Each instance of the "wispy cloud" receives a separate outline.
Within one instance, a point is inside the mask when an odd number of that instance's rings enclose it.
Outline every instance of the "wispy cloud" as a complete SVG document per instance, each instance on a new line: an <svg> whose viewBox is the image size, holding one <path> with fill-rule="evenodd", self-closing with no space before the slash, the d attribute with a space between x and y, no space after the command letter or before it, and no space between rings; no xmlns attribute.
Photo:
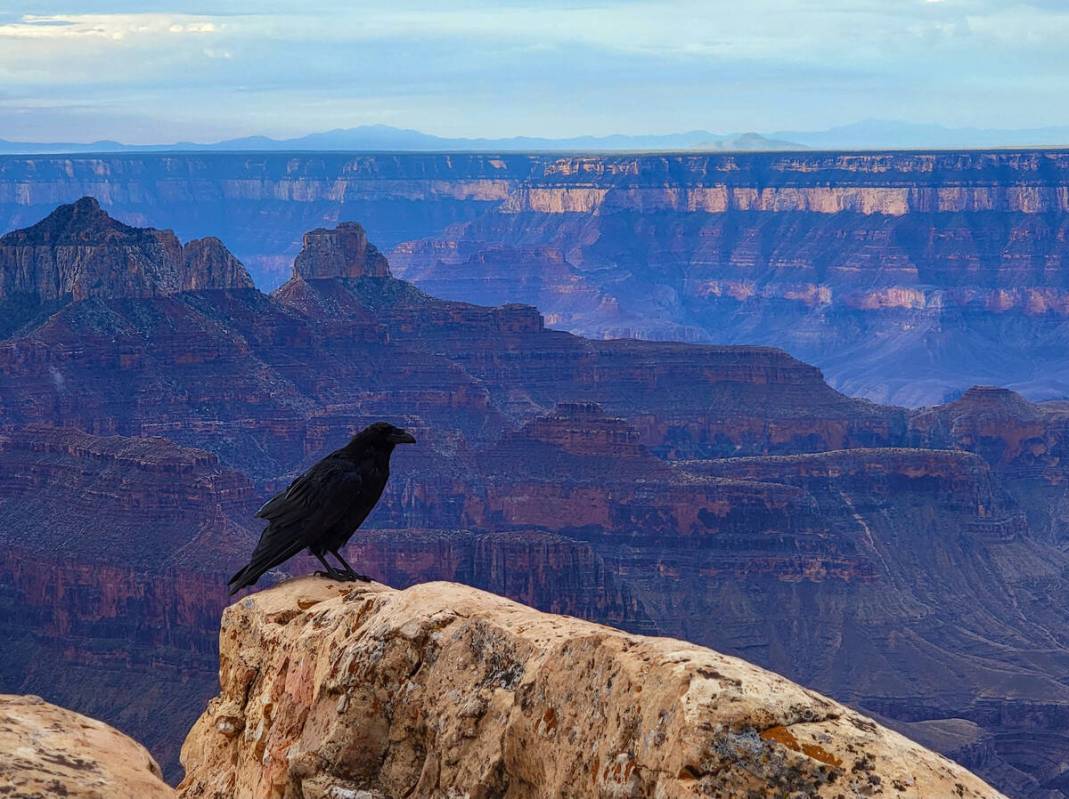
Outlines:
<svg viewBox="0 0 1069 799"><path fill-rule="evenodd" d="M82 14L24 15L17 21L0 24L0 38L34 40L66 40L84 38L91 38L122 41L132 37L139 37L181 34L204 34L215 33L219 28L218 24L209 18L177 14L162 14L142 13L138 14Z"/></svg>
<svg viewBox="0 0 1069 799"><path fill-rule="evenodd" d="M733 130L821 127L873 116L959 124L1069 124L1063 94L1069 79L1063 44L1069 39L1069 3L1061 0L622 0L369 0L355 4L344 0L189 2L179 14L170 0L23 0L23 16L0 16L0 96L23 107L52 106L52 116L0 114L0 137L85 135L86 115L62 122L65 108L87 105L98 110L98 121L142 119L135 127L119 121L106 135L130 139L209 138L217 132L286 134L379 121L457 135L558 135L694 128Z"/></svg>

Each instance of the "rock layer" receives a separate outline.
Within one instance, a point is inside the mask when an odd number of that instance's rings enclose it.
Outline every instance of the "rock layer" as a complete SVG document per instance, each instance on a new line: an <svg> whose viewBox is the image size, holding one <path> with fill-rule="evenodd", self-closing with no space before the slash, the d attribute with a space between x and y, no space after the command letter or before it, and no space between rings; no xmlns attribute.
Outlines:
<svg viewBox="0 0 1069 799"><path fill-rule="evenodd" d="M52 799L57 796L72 799L118 799L124 797L143 799L173 799L175 793L162 779L159 767L144 747L101 722L47 703L35 696L0 695L0 795L17 799Z"/></svg>
<svg viewBox="0 0 1069 799"><path fill-rule="evenodd" d="M390 276L386 258L368 241L363 227L356 223L344 222L332 230L319 229L306 233L303 240L303 248L294 262L294 275L306 279L378 277Z"/></svg>
<svg viewBox="0 0 1069 799"><path fill-rule="evenodd" d="M35 428L0 434L0 630L0 688L5 691L34 694L108 722L136 735L170 772L177 759L180 730L189 726L209 694L216 669L217 616L225 602L226 566L247 554L256 534L244 526L253 508L252 484L240 474L221 467L213 453L183 448L161 438L100 437L69 429Z"/></svg>
<svg viewBox="0 0 1069 799"><path fill-rule="evenodd" d="M85 197L73 204L60 207L39 223L0 238L0 300L26 296L37 301L82 300L92 297L152 297L192 290L220 288L252 288L252 281L245 269L217 238L200 239L183 246L172 231L129 227L110 217L93 197Z"/></svg>
<svg viewBox="0 0 1069 799"><path fill-rule="evenodd" d="M779 346L823 369L835 387L880 401L916 406L941 402L978 382L1012 385L1036 400L1065 395L1069 377L1062 357L1069 302L1068 259L1069 153L1063 149L945 152L648 154L644 155L247 153L0 157L0 231L20 226L88 193L129 224L172 226L186 239L215 234L228 243L268 290L286 281L307 229L357 217L394 261L394 271L449 299L494 303L536 303L552 326L594 337L628 336Z"/></svg>
<svg viewBox="0 0 1069 799"><path fill-rule="evenodd" d="M178 791L184 799L473 796L478 797L701 797L865 796L995 798L1001 795L960 767L847 708L738 659L675 640L634 636L574 619L546 615L497 597L448 583L431 583L399 592L375 585L348 587L308 577L249 597L225 611L221 634L221 689L182 747L187 774Z"/></svg>

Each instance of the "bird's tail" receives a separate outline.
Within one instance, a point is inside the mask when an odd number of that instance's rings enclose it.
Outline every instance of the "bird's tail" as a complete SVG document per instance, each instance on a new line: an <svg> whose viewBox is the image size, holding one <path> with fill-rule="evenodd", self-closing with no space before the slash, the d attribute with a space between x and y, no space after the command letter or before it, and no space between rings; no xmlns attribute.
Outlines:
<svg viewBox="0 0 1069 799"><path fill-rule="evenodd" d="M251 564L244 567L232 576L228 582L228 595L232 596L244 587L254 585L263 572L253 573Z"/></svg>
<svg viewBox="0 0 1069 799"><path fill-rule="evenodd" d="M228 582L229 595L233 595L243 588L254 585L265 572L288 559L299 552L305 545L301 540L288 542L285 546L272 547L261 551L259 547L248 564L232 576Z"/></svg>

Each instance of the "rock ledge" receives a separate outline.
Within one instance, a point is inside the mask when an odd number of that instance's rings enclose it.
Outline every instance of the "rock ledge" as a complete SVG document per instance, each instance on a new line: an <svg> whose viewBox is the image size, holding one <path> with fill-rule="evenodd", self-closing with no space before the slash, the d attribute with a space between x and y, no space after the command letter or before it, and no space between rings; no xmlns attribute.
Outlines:
<svg viewBox="0 0 1069 799"><path fill-rule="evenodd" d="M109 799L123 797L142 799L174 799L174 790L163 782L159 767L145 748L104 723L48 703L36 696L0 695L0 796L16 799L51 799L56 796L71 799Z"/></svg>
<svg viewBox="0 0 1069 799"><path fill-rule="evenodd" d="M376 584L343 586L320 578L302 578L243 599L225 611L221 634L221 691L191 731L181 755L188 774L179 788L181 797L338 799L342 797L700 797L944 797L993 799L1001 795L962 768L841 705L743 661L676 640L636 636L572 618L549 615L481 591L449 583L428 583L399 592Z"/></svg>

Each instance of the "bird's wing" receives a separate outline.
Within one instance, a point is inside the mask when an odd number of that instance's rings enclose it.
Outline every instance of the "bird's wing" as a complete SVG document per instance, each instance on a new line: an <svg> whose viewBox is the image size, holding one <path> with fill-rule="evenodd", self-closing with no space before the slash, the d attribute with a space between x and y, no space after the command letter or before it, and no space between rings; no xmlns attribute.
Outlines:
<svg viewBox="0 0 1069 799"><path fill-rule="evenodd" d="M342 520L351 509L353 498L357 496L363 482L361 471L350 461L328 456L294 481L289 488L269 501L258 511L257 516L268 520L269 524L264 530L248 564L229 580L230 594L253 583L266 571L287 560Z"/></svg>
<svg viewBox="0 0 1069 799"><path fill-rule="evenodd" d="M285 560L313 542L316 537L332 527L349 511L354 494L359 491L362 481L360 472L351 464L339 459L326 458L299 477L289 488L265 504L257 515L268 520L270 524L263 530L246 569L259 574Z"/></svg>
<svg viewBox="0 0 1069 799"><path fill-rule="evenodd" d="M347 504L344 500L354 496L359 490L362 480L361 472L349 461L336 458L328 458L321 461L299 477L285 490L267 502L257 511L256 516L268 520L273 527L285 528L316 515L322 521L341 514L345 509Z"/></svg>

